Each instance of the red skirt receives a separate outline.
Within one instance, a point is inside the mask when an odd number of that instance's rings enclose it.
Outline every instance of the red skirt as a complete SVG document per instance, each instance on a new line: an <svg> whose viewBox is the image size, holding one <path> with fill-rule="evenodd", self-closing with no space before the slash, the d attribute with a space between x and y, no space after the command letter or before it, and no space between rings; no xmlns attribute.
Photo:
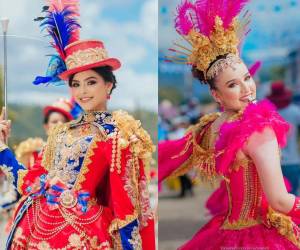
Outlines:
<svg viewBox="0 0 300 250"><path fill-rule="evenodd" d="M113 217L110 209L96 204L90 205L88 210L85 214L76 208L52 207L47 203L45 197L41 197L36 199L24 214L17 227L12 241L11 248L13 250L21 250L29 249L33 250L78 249L99 249L101 250L112 249L112 240L109 234L109 227Z"/></svg>

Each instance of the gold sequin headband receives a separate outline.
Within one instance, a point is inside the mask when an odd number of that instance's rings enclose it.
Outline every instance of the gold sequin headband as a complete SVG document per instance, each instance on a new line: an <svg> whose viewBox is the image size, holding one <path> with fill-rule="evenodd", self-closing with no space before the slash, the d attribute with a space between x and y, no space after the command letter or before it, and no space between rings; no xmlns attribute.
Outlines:
<svg viewBox="0 0 300 250"><path fill-rule="evenodd" d="M240 57L234 54L229 53L229 54L226 55L226 57L215 61L208 69L205 73L205 79L212 79L220 73L225 69L229 67L233 67L233 65L237 63L241 63L242 61Z"/></svg>

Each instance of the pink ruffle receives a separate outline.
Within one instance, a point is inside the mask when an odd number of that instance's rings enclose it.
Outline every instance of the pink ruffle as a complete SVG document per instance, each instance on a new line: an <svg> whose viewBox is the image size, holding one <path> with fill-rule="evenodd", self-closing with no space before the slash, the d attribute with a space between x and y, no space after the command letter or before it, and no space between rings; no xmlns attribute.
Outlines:
<svg viewBox="0 0 300 250"><path fill-rule="evenodd" d="M211 216L219 215L223 215L227 213L229 205L228 204L228 195L226 187L225 181L222 181L220 184L219 188L215 190L207 200L205 206L208 210Z"/></svg>
<svg viewBox="0 0 300 250"><path fill-rule="evenodd" d="M158 173L158 178L159 182L163 181L166 178L182 164L188 159L192 152L192 144L188 147L186 152L179 156L180 153L183 152L191 135L190 133L182 138L177 140L169 141L164 141L158 144L158 166L159 164Z"/></svg>
<svg viewBox="0 0 300 250"><path fill-rule="evenodd" d="M299 249L293 243L278 233L275 228L268 228L262 224L243 229L237 230L225 230L220 228L223 222L224 217L220 216L216 216L207 224L195 234L193 238L181 247L178 249L183 250L210 250L233 249L257 249L280 250L294 250Z"/></svg>
<svg viewBox="0 0 300 250"><path fill-rule="evenodd" d="M226 150L216 159L217 165L216 164L217 170L220 174L226 174L229 166L234 159L239 149L241 149L250 136L255 132L262 132L267 126L273 129L277 138L278 143L281 147L285 146L287 134L289 130L290 126L278 113L275 108L275 106L268 101L264 100L256 104L249 104L245 110L240 120L225 123L221 126L219 139L216 144L216 151Z"/></svg>

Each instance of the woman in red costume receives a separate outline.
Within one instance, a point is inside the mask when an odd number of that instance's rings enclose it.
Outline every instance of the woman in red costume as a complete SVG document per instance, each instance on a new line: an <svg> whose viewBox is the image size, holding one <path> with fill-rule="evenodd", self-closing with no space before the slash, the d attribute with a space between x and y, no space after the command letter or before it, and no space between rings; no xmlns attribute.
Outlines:
<svg viewBox="0 0 300 250"><path fill-rule="evenodd" d="M159 176L160 182L169 175L176 176L181 175L192 169L198 173L200 178L213 182L220 179L225 181L228 197L228 207L225 213L219 214L195 234L193 238L180 248L185 250L222 249L300 249L300 230L291 218L300 218L300 198L288 193L285 186L280 166L280 148L285 145L289 126L275 110L272 104L267 101L255 103L256 91L256 86L247 68L239 56L238 47L244 34L247 33L248 13L244 14L242 19L238 19L238 15L247 1L196 0L194 4L190 1L185 1L177 8L176 29L191 46L190 48L175 44L184 51L172 50L179 54L171 59L192 65L193 75L200 81L209 85L211 94L215 100L221 105L223 112L206 115L200 119L198 123L190 128L181 140L162 142L159 146Z"/></svg>
<svg viewBox="0 0 300 250"><path fill-rule="evenodd" d="M138 121L123 111L107 112L107 103L113 90L116 86L116 79L113 72L121 66L119 59L109 58L102 42L97 40L78 40L79 25L76 21L77 9L76 1L71 1L74 5L63 6L63 1L50 1L50 5L43 8L47 16L38 19L55 41L51 44L57 49L58 55L52 57L46 77L37 77L34 84L54 84L61 80L67 81L73 97L85 112L76 120L56 126L50 133L42 157L42 162L28 169L18 162L12 152L4 143L9 133L10 123L0 118L1 142L0 162L1 168L22 196L22 200L17 210L7 244L6 249L155 249L153 213L150 207L147 185L148 180L147 173L153 150L153 145L149 136Z"/></svg>

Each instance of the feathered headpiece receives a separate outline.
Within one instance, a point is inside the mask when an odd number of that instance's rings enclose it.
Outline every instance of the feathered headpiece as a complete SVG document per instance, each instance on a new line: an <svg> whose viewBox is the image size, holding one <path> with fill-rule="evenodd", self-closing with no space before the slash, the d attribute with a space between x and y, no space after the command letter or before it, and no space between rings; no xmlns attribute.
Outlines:
<svg viewBox="0 0 300 250"><path fill-rule="evenodd" d="M63 114L69 121L75 119L76 119L81 115L83 111L81 107L75 102L74 98L71 98L71 100L62 98L60 98L50 105L44 107L43 111L44 117L46 117L50 114L49 113L53 111L56 112Z"/></svg>
<svg viewBox="0 0 300 250"><path fill-rule="evenodd" d="M41 26L42 31L46 31L47 35L51 37L51 46L56 49L57 53L56 55L51 55L49 65L45 77L38 76L33 83L37 85L40 84L52 84L57 85L64 84L58 76L67 69L65 63L66 54L65 50L67 46L74 42L79 40L79 34L80 26L78 22L79 12L79 0L48 0L47 5L43 7L42 13L45 13L45 16L36 18L35 21L41 21L40 28Z"/></svg>
<svg viewBox="0 0 300 250"><path fill-rule="evenodd" d="M206 80L212 78L223 68L239 60L239 53L238 48L245 35L249 32L248 27L250 14L247 11L239 21L237 18L245 5L250 0L195 0L194 3L190 0L184 0L177 8L177 13L175 21L175 27L178 33L191 45L191 49L174 42L175 48L169 50L178 54L167 58L171 61L193 65L199 70L203 72ZM212 63L221 55L229 55L223 61L218 63L213 67Z"/></svg>

